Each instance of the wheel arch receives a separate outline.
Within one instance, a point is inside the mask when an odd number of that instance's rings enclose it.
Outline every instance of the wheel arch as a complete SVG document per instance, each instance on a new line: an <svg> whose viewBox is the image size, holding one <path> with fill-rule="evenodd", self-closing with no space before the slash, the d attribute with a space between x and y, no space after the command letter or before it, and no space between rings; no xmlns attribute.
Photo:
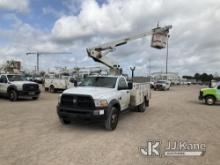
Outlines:
<svg viewBox="0 0 220 165"><path fill-rule="evenodd" d="M108 107L108 109L113 108L111 107L115 107L120 111L121 110L121 106L118 100L114 99L110 101Z"/></svg>
<svg viewBox="0 0 220 165"><path fill-rule="evenodd" d="M15 90L17 93L17 87L13 85L9 86L7 89L7 93L12 90Z"/></svg>
<svg viewBox="0 0 220 165"><path fill-rule="evenodd" d="M216 98L217 99L215 95L209 94L208 94L204 96L205 100L207 97L213 97L215 100L216 102Z"/></svg>

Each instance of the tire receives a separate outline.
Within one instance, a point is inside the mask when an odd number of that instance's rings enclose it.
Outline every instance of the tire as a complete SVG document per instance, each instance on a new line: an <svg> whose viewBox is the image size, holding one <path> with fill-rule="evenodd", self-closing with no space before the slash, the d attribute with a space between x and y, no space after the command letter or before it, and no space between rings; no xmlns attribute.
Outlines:
<svg viewBox="0 0 220 165"><path fill-rule="evenodd" d="M216 100L215 101L215 97L213 96L207 96L205 99L205 103L208 105L214 105Z"/></svg>
<svg viewBox="0 0 220 165"><path fill-rule="evenodd" d="M48 92L48 88L45 88L45 92Z"/></svg>
<svg viewBox="0 0 220 165"><path fill-rule="evenodd" d="M12 101L17 101L18 97L18 95L16 91L14 90L10 90L8 93L9 100Z"/></svg>
<svg viewBox="0 0 220 165"><path fill-rule="evenodd" d="M40 97L32 97L33 100L36 100Z"/></svg>
<svg viewBox="0 0 220 165"><path fill-rule="evenodd" d="M105 121L105 129L107 130L111 130L109 131L116 129L118 122L119 115L119 111L116 107L112 107L108 113L107 117Z"/></svg>
<svg viewBox="0 0 220 165"><path fill-rule="evenodd" d="M138 112L145 112L146 108L146 103L144 102L138 106Z"/></svg>
<svg viewBox="0 0 220 165"><path fill-rule="evenodd" d="M61 123L65 125L67 125L71 123L71 120L63 118L60 118Z"/></svg>
<svg viewBox="0 0 220 165"><path fill-rule="evenodd" d="M149 100L146 100L145 102L145 106L148 107L149 107Z"/></svg>
<svg viewBox="0 0 220 165"><path fill-rule="evenodd" d="M55 89L53 85L52 84L49 88L50 93L54 93L55 91Z"/></svg>

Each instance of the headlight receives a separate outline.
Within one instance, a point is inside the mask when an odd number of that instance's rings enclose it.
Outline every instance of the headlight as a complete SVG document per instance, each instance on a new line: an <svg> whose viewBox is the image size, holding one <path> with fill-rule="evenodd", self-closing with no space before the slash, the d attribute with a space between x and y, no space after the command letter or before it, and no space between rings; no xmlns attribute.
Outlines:
<svg viewBox="0 0 220 165"><path fill-rule="evenodd" d="M58 97L58 104L60 104L62 95L61 93Z"/></svg>
<svg viewBox="0 0 220 165"><path fill-rule="evenodd" d="M107 100L103 100L95 99L94 102L95 102L95 106L98 107L107 107L108 105L108 104Z"/></svg>

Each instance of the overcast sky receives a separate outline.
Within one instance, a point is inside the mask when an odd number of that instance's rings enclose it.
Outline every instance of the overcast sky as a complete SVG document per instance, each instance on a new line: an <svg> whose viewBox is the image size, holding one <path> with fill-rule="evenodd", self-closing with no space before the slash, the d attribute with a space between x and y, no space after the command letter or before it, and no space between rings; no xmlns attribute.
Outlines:
<svg viewBox="0 0 220 165"><path fill-rule="evenodd" d="M132 34L144 32L153 29L159 20L161 26L168 25L173 25L170 35L169 44L169 71L192 75L197 72L220 73L220 0L214 0L132 0L32 0L0 0L0 63L13 59L22 61L22 64L25 69L33 70L36 63L36 56L25 56L26 51L65 51L72 52L74 55L49 55L41 56L40 61L40 69L51 69L57 66L61 67L92 66L99 65L91 59L87 57L86 48L91 47L109 41L126 37ZM149 63L151 63L151 72L165 71L165 65L166 49L160 50L154 49L150 47L150 36L130 43L120 47L110 56L118 61L125 71L129 71L129 66L137 66L136 74L141 75L145 74L149 72Z"/></svg>

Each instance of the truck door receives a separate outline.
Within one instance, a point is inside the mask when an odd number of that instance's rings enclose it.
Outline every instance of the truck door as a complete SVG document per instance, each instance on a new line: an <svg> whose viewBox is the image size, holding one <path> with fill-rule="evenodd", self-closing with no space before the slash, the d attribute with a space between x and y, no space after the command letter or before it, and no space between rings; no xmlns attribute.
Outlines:
<svg viewBox="0 0 220 165"><path fill-rule="evenodd" d="M220 85L218 85L217 88L217 98L219 102L220 100Z"/></svg>
<svg viewBox="0 0 220 165"><path fill-rule="evenodd" d="M121 110L124 110L128 108L130 103L130 90L128 90L128 86L127 83L124 78L120 78L118 84L118 89L120 94L118 100L119 98L119 101L121 105Z"/></svg>

